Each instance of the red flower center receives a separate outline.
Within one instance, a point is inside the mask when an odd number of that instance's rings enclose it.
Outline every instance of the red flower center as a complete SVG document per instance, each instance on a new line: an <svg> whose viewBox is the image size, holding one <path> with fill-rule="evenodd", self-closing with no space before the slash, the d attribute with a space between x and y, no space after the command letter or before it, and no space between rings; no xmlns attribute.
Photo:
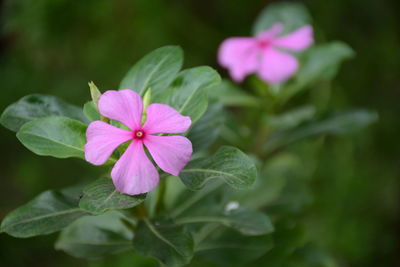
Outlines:
<svg viewBox="0 0 400 267"><path fill-rule="evenodd" d="M263 49L267 48L270 44L270 42L265 40L261 41L258 42L258 47L262 49Z"/></svg>
<svg viewBox="0 0 400 267"><path fill-rule="evenodd" d="M145 132L143 130L139 129L140 130L136 130L134 133L133 137L136 139L140 139L144 138L145 134Z"/></svg>

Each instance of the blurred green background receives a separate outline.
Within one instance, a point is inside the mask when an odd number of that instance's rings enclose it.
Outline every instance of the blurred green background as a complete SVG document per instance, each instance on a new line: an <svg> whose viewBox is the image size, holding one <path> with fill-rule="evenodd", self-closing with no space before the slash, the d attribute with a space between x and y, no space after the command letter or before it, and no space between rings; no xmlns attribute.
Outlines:
<svg viewBox="0 0 400 267"><path fill-rule="evenodd" d="M349 44L356 52L356 57L345 63L334 83L331 98L326 105L330 108L363 107L378 111L380 120L372 126L350 137L332 137L325 142L310 181L313 201L307 206L303 214L315 241L330 253L341 266L400 266L400 230L399 201L400 145L397 139L400 135L400 26L400 1L354 0L309 0L304 2L312 14L318 41L341 40ZM174 44L182 46L185 52L185 67L208 65L218 69L223 76L227 73L216 64L216 52L221 40L231 36L249 35L256 16L268 3L277 1L245 0L87 0L83 1L61 0L1 0L0 71L1 88L0 111L26 94L39 93L56 95L71 103L82 106L89 98L88 81L93 80L101 90L115 89L123 75L135 61L148 52L163 45ZM88 179L99 170L75 159L63 160L36 156L21 145L12 132L0 127L1 162L0 217L48 188L59 188ZM53 249L54 235L21 240L2 234L0 238L0 266L133 266L130 252L96 262L75 259ZM144 262L136 265L145 266Z"/></svg>

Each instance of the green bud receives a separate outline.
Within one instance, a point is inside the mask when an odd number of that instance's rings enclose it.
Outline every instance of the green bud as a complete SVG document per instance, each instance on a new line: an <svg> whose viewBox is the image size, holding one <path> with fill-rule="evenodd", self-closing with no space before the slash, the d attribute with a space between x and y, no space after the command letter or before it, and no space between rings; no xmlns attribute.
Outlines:
<svg viewBox="0 0 400 267"><path fill-rule="evenodd" d="M149 89L145 92L143 99L143 113L142 120L143 124L145 122L147 117L146 110L149 105L150 105L151 101L151 88L147 88Z"/></svg>
<svg viewBox="0 0 400 267"><path fill-rule="evenodd" d="M93 82L94 81L92 81L88 83L89 86L92 99L96 106L97 107L101 94L101 93L97 87Z"/></svg>

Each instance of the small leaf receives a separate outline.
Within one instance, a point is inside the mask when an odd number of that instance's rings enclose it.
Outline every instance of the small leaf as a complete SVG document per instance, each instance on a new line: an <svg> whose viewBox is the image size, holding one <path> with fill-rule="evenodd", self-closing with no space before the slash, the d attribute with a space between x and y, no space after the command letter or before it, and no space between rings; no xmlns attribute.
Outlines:
<svg viewBox="0 0 400 267"><path fill-rule="evenodd" d="M195 190L201 189L210 179L221 179L234 188L239 189L245 189L250 187L256 179L257 173L256 168L252 160L245 154L238 149L233 147L228 147L226 146L221 148L211 157L197 159L189 163L185 169L181 172L180 177L185 185L190 189Z"/></svg>
<svg viewBox="0 0 400 267"><path fill-rule="evenodd" d="M202 216L193 216L184 218L180 218L175 221L179 224L198 223L219 223L223 225L234 229L240 232L244 235L254 236L255 235L262 235L270 233L274 230L273 226L268 216L261 212L256 211L243 207L235 207L239 204L235 202L228 203L224 214L217 215L209 214Z"/></svg>
<svg viewBox="0 0 400 267"><path fill-rule="evenodd" d="M134 249L143 255L156 258L163 264L167 266L182 266L190 262L193 255L193 247L194 245L192 235L183 226L166 223L157 222L153 223L148 220L144 220L139 223L133 242Z"/></svg>
<svg viewBox="0 0 400 267"><path fill-rule="evenodd" d="M92 213L93 214L100 214L113 209L125 209L134 207L143 202L145 198L145 195L130 196L121 193L117 191L111 179L107 178L99 178L94 182L89 185L84 189L83 196L80 201L79 205L82 209Z"/></svg>
<svg viewBox="0 0 400 267"><path fill-rule="evenodd" d="M272 115L268 117L267 122L272 128L277 129L287 129L295 127L302 123L311 119L312 119L316 112L315 113L315 108L312 106L302 106L285 112L285 113L277 115Z"/></svg>
<svg viewBox="0 0 400 267"><path fill-rule="evenodd" d="M22 98L17 102L7 107L1 116L0 123L5 127L13 131L17 132L21 126L28 122L39 118L53 116L61 116L71 118L86 123L87 121L81 109L73 105L69 104L58 98L51 96L35 94L33 95L29 95Z"/></svg>
<svg viewBox="0 0 400 267"><path fill-rule="evenodd" d="M242 89L232 82L224 79L221 83L210 88L209 93L210 98L213 99L226 106L233 106L254 107L259 107L260 103L259 99L247 93Z"/></svg>
<svg viewBox="0 0 400 267"><path fill-rule="evenodd" d="M84 145L86 141L85 135L86 125L78 121L63 117L47 117L45 118L37 119L28 123L21 127L17 134L17 137L23 145L33 152L39 155L51 156L59 158L64 158L73 157L84 158Z"/></svg>
<svg viewBox="0 0 400 267"><path fill-rule="evenodd" d="M79 198L82 191L80 187L76 187L74 188L69 188L59 191L52 190L44 192L26 204L13 211L4 218L1 225L1 232L5 232L15 237L23 238L48 234L58 231L67 226L72 222L81 217L87 214L78 207Z"/></svg>
<svg viewBox="0 0 400 267"><path fill-rule="evenodd" d="M123 223L129 220L121 213L116 211L112 211L98 216L86 216L77 220L64 229L60 234L55 246L56 250L62 250L71 255L76 257L92 259L101 258L110 254L117 253L132 248L132 242L133 234L126 224Z"/></svg>
<svg viewBox="0 0 400 267"><path fill-rule="evenodd" d="M84 104L83 111L85 115L89 120L90 122L98 120L101 120L101 117L96 106L93 101L90 101Z"/></svg>
<svg viewBox="0 0 400 267"><path fill-rule="evenodd" d="M153 93L154 102L163 103L167 104L173 107L183 115L190 116L193 124L195 122L204 114L207 109L208 101L208 91L210 87L220 82L220 76L213 68L202 66L180 72L169 88L164 91L162 95L156 97Z"/></svg>
<svg viewBox="0 0 400 267"><path fill-rule="evenodd" d="M164 89L169 86L182 66L183 60L183 52L181 48L176 46L166 46L157 49L148 54L135 64L128 72L120 83L119 89L131 89L143 95L146 89L151 88L153 95L157 95L159 91Z"/></svg>
<svg viewBox="0 0 400 267"><path fill-rule="evenodd" d="M274 3L267 6L261 13L256 20L253 29L253 34L256 35L272 27L275 23L279 23L283 24L284 28L283 34L291 32L311 22L311 17L308 11L304 5L300 3L286 2L282 2L280 3Z"/></svg>

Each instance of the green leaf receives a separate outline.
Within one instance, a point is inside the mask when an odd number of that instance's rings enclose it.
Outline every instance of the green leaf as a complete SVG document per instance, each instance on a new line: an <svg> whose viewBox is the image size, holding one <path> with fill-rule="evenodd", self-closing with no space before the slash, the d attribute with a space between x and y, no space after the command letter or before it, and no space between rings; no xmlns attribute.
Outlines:
<svg viewBox="0 0 400 267"><path fill-rule="evenodd" d="M157 49L148 54L139 61L130 69L121 82L119 88L122 89L131 89L142 95L149 88L151 88L153 96L157 95L164 89L169 86L176 76L182 66L183 60L183 52L181 48L177 46L166 46Z"/></svg>
<svg viewBox="0 0 400 267"><path fill-rule="evenodd" d="M207 182L212 179L220 179L234 188L239 189L245 189L250 188L256 179L257 173L256 168L252 160L245 154L238 149L237 148L224 146L219 149L213 157L202 158L194 160L187 165L185 169L181 172L180 177L185 185L190 189L194 190L198 190L204 187Z"/></svg>
<svg viewBox="0 0 400 267"><path fill-rule="evenodd" d="M153 257L159 260L163 264L167 266L182 266L190 262L193 255L193 249L194 245L192 236L184 226L167 223L157 222L153 223L146 219L145 221L140 221L133 242L134 249L143 255Z"/></svg>
<svg viewBox="0 0 400 267"><path fill-rule="evenodd" d="M267 122L272 128L277 129L287 129L295 127L302 123L311 119L312 119L315 114L315 108L312 106L303 106L285 112L285 113L277 115L272 115L268 117Z"/></svg>
<svg viewBox="0 0 400 267"><path fill-rule="evenodd" d="M272 133L264 146L264 152L270 152L277 148L291 143L298 140L312 136L323 134L343 135L352 133L374 122L378 119L377 113L372 111L363 110L355 110L334 114L328 117L318 120L312 121L303 125L301 125L293 129L278 131Z"/></svg>
<svg viewBox="0 0 400 267"><path fill-rule="evenodd" d="M88 118L90 122L102 119L97 108L94 102L93 101L89 101L84 105L83 109L84 115Z"/></svg>
<svg viewBox="0 0 400 267"><path fill-rule="evenodd" d="M88 213L78 208L79 198L82 191L80 187L75 187L73 188L68 188L60 191L52 190L44 192L26 204L16 209L6 216L2 222L0 230L15 237L23 238L48 234L58 231L67 226L72 222Z"/></svg>
<svg viewBox="0 0 400 267"><path fill-rule="evenodd" d="M54 156L52 157L63 158L73 157L84 158L84 145L86 141L85 135L86 129L86 125L78 121L63 117L46 117L29 122L22 126L18 132L17 137L23 145L33 152L39 155Z"/></svg>
<svg viewBox="0 0 400 267"><path fill-rule="evenodd" d="M260 103L259 99L247 93L242 89L232 82L228 80L224 79L221 83L210 88L209 93L210 98L215 100L220 103L226 106L233 106L254 107L259 107Z"/></svg>
<svg viewBox="0 0 400 267"><path fill-rule="evenodd" d="M105 212L109 210L118 209L125 209L134 207L143 202L146 196L146 195L129 196L118 192L113 183L111 179L107 178L99 178L94 182L89 185L84 189L83 196L79 203L80 208L89 212L93 214L100 214Z"/></svg>
<svg viewBox="0 0 400 267"><path fill-rule="evenodd" d="M211 224L211 230L206 229L208 232L208 236L202 239L200 243L196 245L195 252L196 250L195 258L205 259L214 263L218 266L240 266L253 260L258 258L269 251L273 246L273 241L271 237L267 235L248 237L250 236L244 236L236 232L229 229L223 230L216 228L213 229Z"/></svg>
<svg viewBox="0 0 400 267"><path fill-rule="evenodd" d="M300 3L288 2L283 2L279 3L274 3L267 6L261 13L258 17L253 27L253 34L256 35L266 30L271 28L275 23L282 23L284 27L283 34L291 32L305 25L311 23L311 17L308 11L304 5Z"/></svg>
<svg viewBox="0 0 400 267"><path fill-rule="evenodd" d="M216 215L211 214L207 214L203 216L194 216L176 219L176 224L201 223L218 223L228 227L230 227L238 231L244 235L248 235L250 236L267 234L273 232L273 226L268 216L261 212L256 211L243 207L239 207L239 203L231 201L227 204L225 210L224 214Z"/></svg>
<svg viewBox="0 0 400 267"><path fill-rule="evenodd" d="M208 101L208 91L210 87L220 82L220 76L213 68L202 66L180 72L169 88L164 91L162 95L158 96L153 95L154 102L163 103L167 104L173 107L183 115L190 116L193 124L195 122L204 114L207 109ZM153 94L153 87L152 92Z"/></svg>
<svg viewBox="0 0 400 267"><path fill-rule="evenodd" d="M1 116L0 123L5 127L16 132L21 128L21 126L28 122L39 118L51 116L60 116L67 117L78 120L85 123L88 121L83 114L82 110L78 107L67 103L60 99L55 97L46 95L35 94L23 97L18 102L14 103L7 107Z"/></svg>
<svg viewBox="0 0 400 267"><path fill-rule="evenodd" d="M218 104L213 104L208 106L208 110L207 111L190 130L187 136L192 143L194 152L198 152L207 148L216 140L220 132L221 128L223 124L224 116L223 112L222 105Z"/></svg>
<svg viewBox="0 0 400 267"><path fill-rule="evenodd" d="M63 229L54 247L58 250L62 250L71 255L76 257L93 259L100 258L132 248L132 244L133 234L127 225L131 222L122 213L115 211L111 211L102 215L96 216L86 216L77 220L64 229Z"/></svg>

